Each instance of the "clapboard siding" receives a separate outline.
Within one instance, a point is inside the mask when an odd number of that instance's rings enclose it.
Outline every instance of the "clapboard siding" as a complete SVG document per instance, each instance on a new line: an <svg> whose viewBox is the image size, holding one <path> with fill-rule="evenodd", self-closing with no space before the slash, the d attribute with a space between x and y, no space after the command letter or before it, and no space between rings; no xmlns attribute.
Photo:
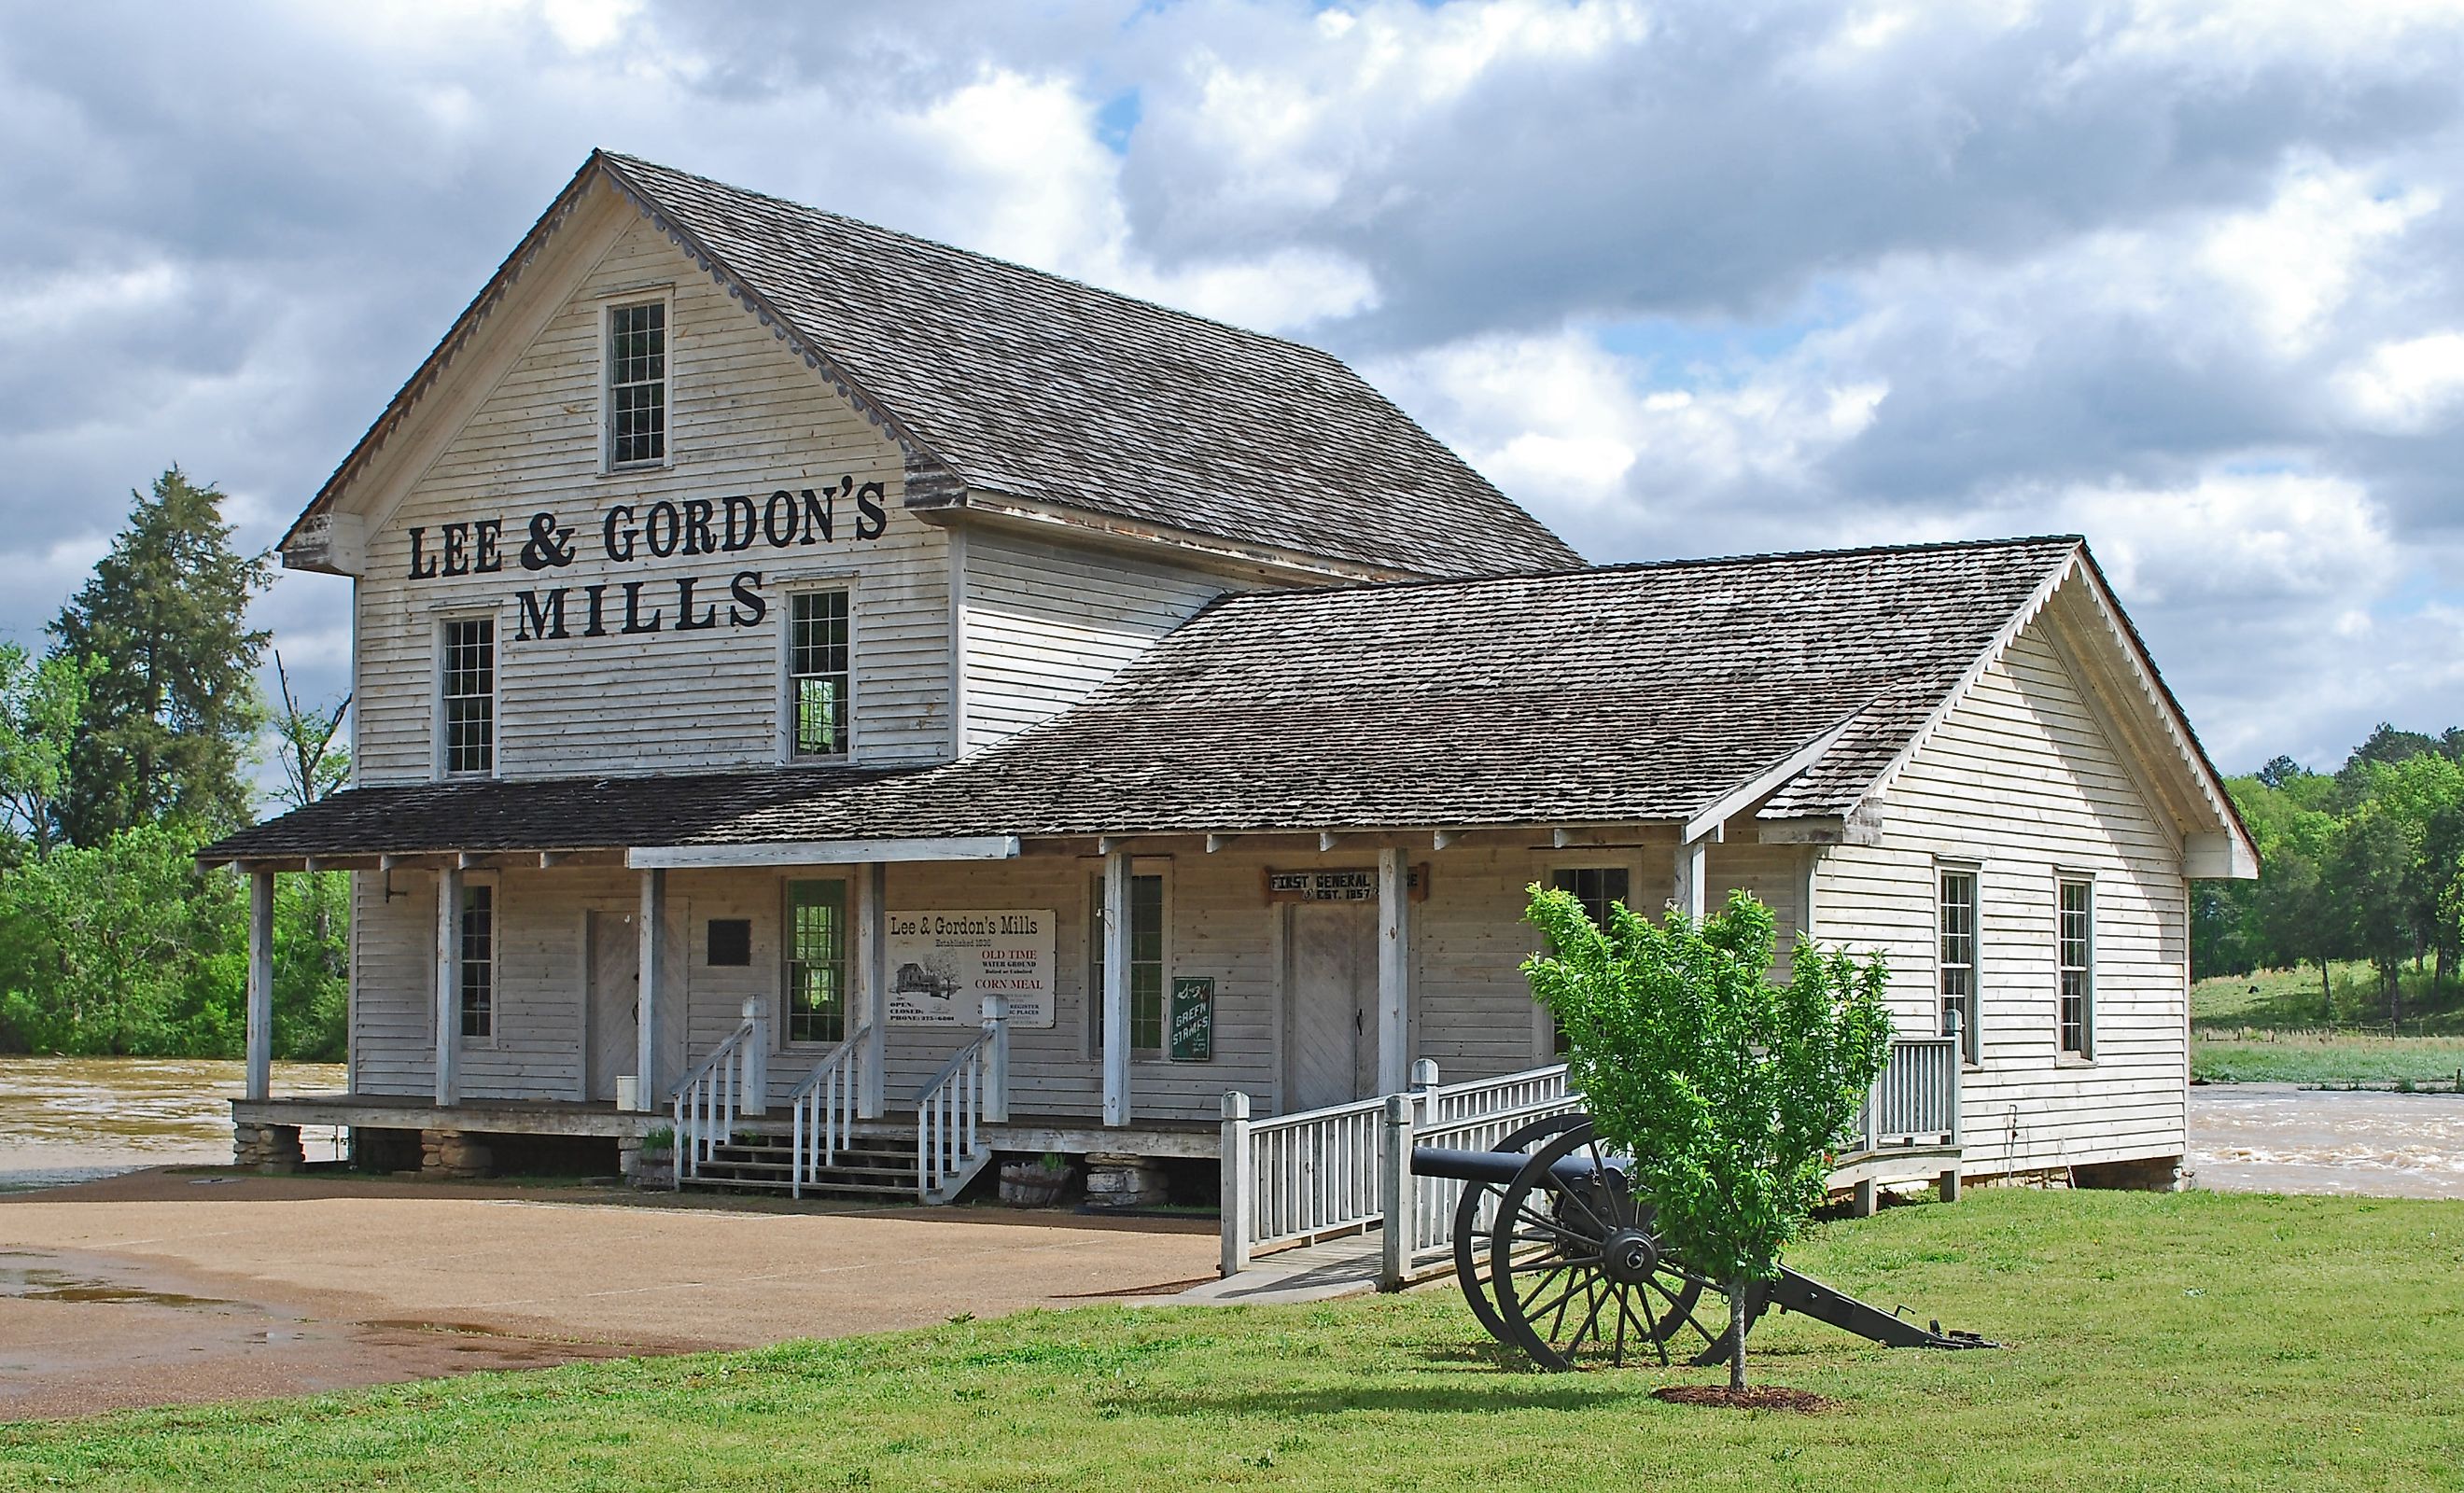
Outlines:
<svg viewBox="0 0 2464 1493"><path fill-rule="evenodd" d="M637 221L626 229L374 534L358 591L358 780L369 784L422 780L433 775L437 626L445 614L492 613L499 634L497 774L510 778L685 771L778 760L785 596L803 584L845 584L850 589L853 634L853 750L860 760L926 760L948 755L951 736L949 539L904 511L900 452L663 237ZM765 540L738 553L606 560L600 528L611 506L704 499L838 485L880 482L888 526L876 540L855 541L853 499L840 500L834 539L775 550ZM605 476L599 472L601 318L611 292L672 282L671 468ZM655 634L517 642L517 591L563 584L578 635L583 584L644 582L644 606L659 605L667 628ZM409 527L426 526L432 554L438 524L487 517L504 520L504 570L495 574L407 580ZM543 510L575 531L576 562L534 575L517 563L530 515ZM740 569L759 572L768 614L753 627L726 626L729 580ZM708 631L676 632L675 580L696 581L696 603L716 602L721 625Z"/></svg>
<svg viewBox="0 0 2464 1493"><path fill-rule="evenodd" d="M1063 547L990 531L968 536L959 564L963 574L962 669L964 749L985 746L1058 713L1090 692L1153 643L1234 584L1213 574L1123 555Z"/></svg>
<svg viewBox="0 0 2464 1493"><path fill-rule="evenodd" d="M1969 1172L1985 1174L2183 1153L2187 1063L2187 907L2181 838L2144 795L2039 620L2023 632L1886 790L1881 845L1834 847L1822 857L1817 892L1820 937L1888 957L1895 1017L1904 1030L1933 1031L1937 1019L1936 868L1945 862L1972 863L1979 876L1981 1065L1968 1073L1963 1092ZM2070 874L2095 881L2095 1061L2057 1058L2057 880Z"/></svg>

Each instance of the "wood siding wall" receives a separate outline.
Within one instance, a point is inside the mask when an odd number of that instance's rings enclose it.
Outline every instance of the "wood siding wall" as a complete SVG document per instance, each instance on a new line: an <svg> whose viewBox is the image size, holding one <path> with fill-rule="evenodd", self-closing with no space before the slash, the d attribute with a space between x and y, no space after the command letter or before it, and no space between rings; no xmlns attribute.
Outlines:
<svg viewBox="0 0 2464 1493"><path fill-rule="evenodd" d="M1882 845L1833 848L1823 857L1816 892L1822 938L1889 957L1895 1015L1905 1031L1937 1030L1936 874L1947 863L1978 872L1981 1065L1969 1071L1963 1088L1969 1173L1980 1175L2184 1153L2187 1137L2187 900L2181 839L2149 805L2037 622L2028 628L1884 795ZM2092 1063L2057 1057L2057 879L2068 874L2095 880L2095 1043Z"/></svg>
<svg viewBox="0 0 2464 1493"><path fill-rule="evenodd" d="M803 584L846 584L852 594L854 755L867 761L926 760L948 756L952 739L948 537L905 512L900 452L662 236L635 219L373 535L357 594L358 778L364 785L427 780L435 767L436 632L445 614L493 614L498 630L497 775L509 777L688 771L778 760L785 595ZM774 549L766 541L737 553L606 562L599 527L611 505L706 499L836 485L842 477L883 484L887 529L877 540L854 540L855 503L840 498L833 540ZM671 284L670 467L610 475L601 472L601 322L610 301L652 296ZM663 607L666 631L517 643L517 591L553 585L572 586L570 631L580 633L581 585L644 581L643 605ZM502 518L503 570L494 574L409 581L408 528L425 525L431 556L441 523ZM576 562L534 574L517 563L530 515L545 510L575 530ZM740 569L761 572L768 615L755 627L726 626L729 578ZM709 631L674 632L676 577L699 581L696 601L716 601L721 624Z"/></svg>

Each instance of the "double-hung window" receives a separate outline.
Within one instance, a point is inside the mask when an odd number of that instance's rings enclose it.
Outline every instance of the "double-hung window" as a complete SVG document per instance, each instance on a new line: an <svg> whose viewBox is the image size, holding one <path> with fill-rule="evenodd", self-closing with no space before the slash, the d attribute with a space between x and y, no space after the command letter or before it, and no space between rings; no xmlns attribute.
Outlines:
<svg viewBox="0 0 2464 1493"><path fill-rule="evenodd" d="M1129 889L1130 934L1129 990L1131 1048L1140 1054L1159 1053L1163 1047L1165 970L1164 885L1161 874L1132 874ZM1107 937L1105 882L1100 874L1094 878L1091 896L1089 1001L1094 1013L1093 1043L1099 1052L1103 1044Z"/></svg>
<svg viewBox="0 0 2464 1493"><path fill-rule="evenodd" d="M607 312L606 458L609 469L661 464L667 460L668 366L666 303L662 300L610 307Z"/></svg>
<svg viewBox="0 0 2464 1493"><path fill-rule="evenodd" d="M785 1033L790 1043L840 1043L846 1036L848 939L848 883L842 878L789 881L787 885L786 994Z"/></svg>
<svg viewBox="0 0 2464 1493"><path fill-rule="evenodd" d="M493 1036L494 954L493 886L464 884L459 927L457 969L459 1030L464 1039L490 1040Z"/></svg>
<svg viewBox="0 0 2464 1493"><path fill-rule="evenodd" d="M1595 925L1604 932L1608 929L1611 905L1620 903L1631 905L1629 869L1623 867L1562 867L1551 872L1552 887L1573 894ZM1560 1056L1571 1050L1568 1039L1551 1015L1552 1051Z"/></svg>
<svg viewBox="0 0 2464 1493"><path fill-rule="evenodd" d="M494 713L495 679L495 634L493 617L451 619L444 623L441 643L440 698L442 714L441 765L446 775L484 775L494 771Z"/></svg>
<svg viewBox="0 0 2464 1493"><path fill-rule="evenodd" d="M2094 888L2089 880L2063 879L2057 883L2057 977L2058 980L2057 1050L2061 1055L2086 1058L2092 1055L2093 1034L2094 947L2093 931Z"/></svg>
<svg viewBox="0 0 2464 1493"><path fill-rule="evenodd" d="M1938 914L1938 974L1942 1029L1947 1036L1956 1025L1966 1063L1981 1062L1978 990L1978 877L1974 870L1946 868L1939 871Z"/></svg>
<svg viewBox="0 0 2464 1493"><path fill-rule="evenodd" d="M787 658L787 699L790 757L800 758L840 757L848 752L849 640L847 593L842 590L798 592L789 598Z"/></svg>

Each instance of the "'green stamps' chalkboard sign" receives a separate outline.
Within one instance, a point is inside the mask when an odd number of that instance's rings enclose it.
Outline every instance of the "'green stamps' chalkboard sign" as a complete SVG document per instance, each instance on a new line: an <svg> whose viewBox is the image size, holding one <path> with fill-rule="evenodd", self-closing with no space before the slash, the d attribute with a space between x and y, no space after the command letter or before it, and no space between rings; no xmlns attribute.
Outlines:
<svg viewBox="0 0 2464 1493"><path fill-rule="evenodd" d="M1185 977L1173 980L1169 1013L1169 1059L1175 1063L1211 1062L1215 983L1212 977Z"/></svg>

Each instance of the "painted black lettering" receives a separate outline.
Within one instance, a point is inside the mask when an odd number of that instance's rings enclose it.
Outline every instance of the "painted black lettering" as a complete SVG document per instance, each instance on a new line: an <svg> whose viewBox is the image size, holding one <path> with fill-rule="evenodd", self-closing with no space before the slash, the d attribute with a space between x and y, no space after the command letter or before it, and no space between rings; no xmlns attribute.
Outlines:
<svg viewBox="0 0 2464 1493"><path fill-rule="evenodd" d="M625 617L621 631L626 634L653 633L662 630L663 613L654 609L646 624L640 617L640 593L645 582L622 582L625 595Z"/></svg>
<svg viewBox="0 0 2464 1493"><path fill-rule="evenodd" d="M747 496L729 496L723 500L724 517L724 538L721 548L728 553L736 553L751 547L759 536L759 517L754 498Z"/></svg>
<svg viewBox="0 0 2464 1493"><path fill-rule="evenodd" d="M803 516L801 543L808 545L815 543L818 538L825 540L833 538L834 511L836 494L833 489L824 488L819 495L811 489L802 490Z"/></svg>
<svg viewBox="0 0 2464 1493"><path fill-rule="evenodd" d="M586 602L586 625L582 635L586 638L607 636L604 619L604 599L606 585L602 583L584 586Z"/></svg>
<svg viewBox="0 0 2464 1493"><path fill-rule="evenodd" d="M781 488L772 494L763 514L763 535L773 548L784 548L796 542L798 523L797 494Z"/></svg>
<svg viewBox="0 0 2464 1493"><path fill-rule="evenodd" d="M495 573L502 570L502 561L497 548L503 520L492 518L475 521L473 527L475 548L473 570L478 573Z"/></svg>
<svg viewBox="0 0 2464 1493"><path fill-rule="evenodd" d="M409 579L428 579L438 575L435 558L425 553L425 526L413 526L408 531L410 550Z"/></svg>
<svg viewBox="0 0 2464 1493"><path fill-rule="evenodd" d="M568 636L565 618L567 588L557 587L543 594L527 590L516 593L518 608L517 641L531 641L535 639L564 639Z"/></svg>
<svg viewBox="0 0 2464 1493"><path fill-rule="evenodd" d="M730 610L730 624L737 628L759 626L766 614L766 600L759 592L762 580L760 572L739 571L731 581L731 593L735 604Z"/></svg>
<svg viewBox="0 0 2464 1493"><path fill-rule="evenodd" d="M605 554L610 560L621 562L629 561L634 558L636 532L631 523L634 511L630 505L616 505L608 511L603 526L603 541Z"/></svg>
<svg viewBox="0 0 2464 1493"><path fill-rule="evenodd" d="M693 578L684 577L676 580L679 617L674 629L678 631L714 629L717 625L715 604L706 604L701 616L697 618L693 615L694 590L697 583Z"/></svg>
<svg viewBox="0 0 2464 1493"><path fill-rule="evenodd" d="M687 499L683 505L684 520L683 553L693 555L717 552L717 544L712 526L715 506L712 500L704 498Z"/></svg>
<svg viewBox="0 0 2464 1493"><path fill-rule="evenodd" d="M442 544L442 574L449 577L467 575L470 571L470 559L468 551L471 526L466 522L454 522L439 526Z"/></svg>
<svg viewBox="0 0 2464 1493"><path fill-rule="evenodd" d="M652 505L646 514L642 529L642 542L655 558L668 558L675 552L682 533L681 520L674 504L664 500Z"/></svg>
<svg viewBox="0 0 2464 1493"><path fill-rule="evenodd" d="M878 538L886 529L886 513L882 504L886 488L879 482L868 482L856 490L858 519L855 538L862 541Z"/></svg>

